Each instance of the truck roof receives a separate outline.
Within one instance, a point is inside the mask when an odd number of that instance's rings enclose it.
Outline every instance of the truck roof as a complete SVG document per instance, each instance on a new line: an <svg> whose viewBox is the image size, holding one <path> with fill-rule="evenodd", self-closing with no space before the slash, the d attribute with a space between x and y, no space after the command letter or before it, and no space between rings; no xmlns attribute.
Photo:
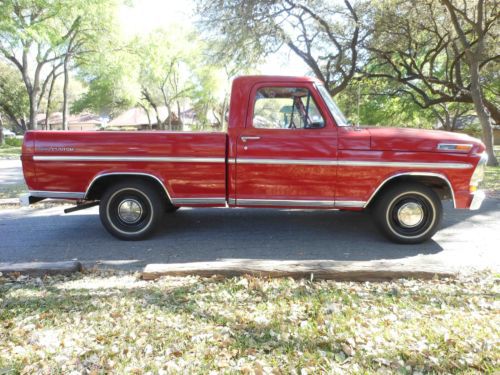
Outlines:
<svg viewBox="0 0 500 375"><path fill-rule="evenodd" d="M244 76L239 76L234 79L234 82L237 82L241 84L245 84L252 85L257 83L266 82L290 82L288 83L297 82L312 82L321 83L321 81L314 77L300 76L292 76L270 75L248 75Z"/></svg>

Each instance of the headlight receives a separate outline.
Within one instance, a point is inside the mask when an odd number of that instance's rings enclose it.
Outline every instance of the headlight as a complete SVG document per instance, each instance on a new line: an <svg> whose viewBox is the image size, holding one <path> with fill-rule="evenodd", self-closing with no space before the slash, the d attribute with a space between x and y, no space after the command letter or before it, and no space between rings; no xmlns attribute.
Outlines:
<svg viewBox="0 0 500 375"><path fill-rule="evenodd" d="M473 192L477 189L478 184L484 179L485 166L487 162L488 158L486 151L482 153L481 158L476 167L471 177L470 184L470 191Z"/></svg>

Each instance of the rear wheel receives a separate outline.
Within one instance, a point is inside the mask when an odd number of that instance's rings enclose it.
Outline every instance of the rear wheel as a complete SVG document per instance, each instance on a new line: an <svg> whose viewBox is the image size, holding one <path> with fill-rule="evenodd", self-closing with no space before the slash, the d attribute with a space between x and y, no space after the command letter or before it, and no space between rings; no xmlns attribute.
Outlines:
<svg viewBox="0 0 500 375"><path fill-rule="evenodd" d="M436 193L431 189L424 185L416 183L402 183L393 186L384 191L374 204L372 212L375 222L386 236L390 239L396 242L410 244L423 242L429 239L436 233L442 219L442 205L440 200Z"/></svg>
<svg viewBox="0 0 500 375"><path fill-rule="evenodd" d="M145 238L152 234L162 219L165 209L165 203L163 197L153 185L143 181L123 181L108 188L101 199L100 204L100 218L102 223L109 233L120 239L127 240L140 240Z"/></svg>

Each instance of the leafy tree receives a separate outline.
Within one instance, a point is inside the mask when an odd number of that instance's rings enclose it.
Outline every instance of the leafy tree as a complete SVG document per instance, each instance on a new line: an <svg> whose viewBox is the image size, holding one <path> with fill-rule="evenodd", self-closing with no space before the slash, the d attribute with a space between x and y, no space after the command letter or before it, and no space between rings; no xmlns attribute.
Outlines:
<svg viewBox="0 0 500 375"><path fill-rule="evenodd" d="M0 3L0 55L19 70L29 99L29 128L34 129L38 126L36 118L43 97L48 87L56 76L59 69L64 68L65 86L64 97L67 98L70 62L74 57L90 50L90 46L95 45L96 38L107 34L101 27L108 24L110 10L114 4L114 0L5 0ZM64 113L66 113L67 103L65 98Z"/></svg>
<svg viewBox="0 0 500 375"><path fill-rule="evenodd" d="M103 49L92 55L92 59L86 59L80 63L78 70L77 78L86 86L86 90L73 104L71 108L73 112L80 112L87 110L108 116L112 116L120 112L133 106L139 99L139 89L137 67L139 63L137 55L121 42L117 39L116 44L121 47L117 48Z"/></svg>
<svg viewBox="0 0 500 375"><path fill-rule="evenodd" d="M179 26L168 32L164 30L156 30L142 40L136 42L137 48L136 52L140 61L138 77L142 99L153 111L160 129L171 129L174 122L178 125L180 124L181 104L185 101L190 99L203 88L206 72L197 68L202 64L201 57L202 46L196 39L193 33ZM165 106L168 111L168 117L164 120L160 119L159 106Z"/></svg>
<svg viewBox="0 0 500 375"><path fill-rule="evenodd" d="M17 73L16 69L5 63L0 60L0 115L3 114L2 119L8 119L9 121L18 132L24 132L26 129L26 119L29 113L29 100L23 82Z"/></svg>
<svg viewBox="0 0 500 375"><path fill-rule="evenodd" d="M459 33L453 26L449 8L436 1L428 0L419 2L386 0L377 5L375 12L372 37L367 45L371 59L364 71L366 76L379 79L384 78L394 83L394 93L408 95L421 108L431 108L434 113L441 111L452 103L465 103L467 108L475 102L474 96L482 98L482 106L489 109L484 111L474 105L479 118L483 117L483 135L490 157L490 163L497 163L493 153L491 133L491 124L487 114L488 110L493 120L500 123L500 113L497 100L483 94L483 88L492 84L481 79L481 71L485 71L498 62L499 52L496 40L499 31L497 22L499 15L497 2L456 2L450 5L463 19L457 22L463 29L467 44L462 43ZM475 65L470 64L471 57ZM471 67L477 70L475 74ZM475 89L479 94L473 94Z"/></svg>
<svg viewBox="0 0 500 375"><path fill-rule="evenodd" d="M336 95L344 89L353 78L361 62L360 45L369 36L362 26L368 13L368 3L363 1L344 0L343 2L314 0L304 1L287 0L279 1L258 0L254 1L232 0L228 1L218 0L198 0L198 9L205 32L211 33L213 40L218 40L223 47L219 54L226 56L232 56L235 61L253 63L261 57L278 50L283 46L287 46L309 66L314 74L326 84L331 94Z"/></svg>
<svg viewBox="0 0 500 375"><path fill-rule="evenodd" d="M456 1L446 0L441 0L447 10L453 26L463 51L464 60L468 67L470 74L470 86L469 91L483 131L483 135L491 165L499 165L493 149L493 133L492 128L493 122L489 112L485 104L485 98L482 87L480 69L483 62L484 64L484 56L490 35L492 34L498 37L500 32L498 25L500 18L500 9L496 1L491 2L490 6L483 0L478 0L474 5L462 7L465 3L458 5ZM500 55L490 56L487 59L495 58L500 59ZM496 30L493 29L495 24L497 26ZM498 39L494 39L498 44Z"/></svg>
<svg viewBox="0 0 500 375"><path fill-rule="evenodd" d="M336 96L336 100L352 123L357 123L365 125L376 125L406 127L431 128L434 124L435 120L434 116L430 110L423 110L412 101L409 97L402 95L394 94L395 88L393 84L383 79L355 79L340 93Z"/></svg>

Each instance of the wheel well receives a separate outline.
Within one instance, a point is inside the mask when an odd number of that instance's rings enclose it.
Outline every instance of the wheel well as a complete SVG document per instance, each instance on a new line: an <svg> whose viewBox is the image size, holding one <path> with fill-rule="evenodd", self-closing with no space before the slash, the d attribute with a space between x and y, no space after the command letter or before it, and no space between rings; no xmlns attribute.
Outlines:
<svg viewBox="0 0 500 375"><path fill-rule="evenodd" d="M451 189L451 186L447 180L443 177L435 175L400 175L385 181L382 184L371 198L368 204L368 207L372 205L374 201L384 193L387 189L396 184L403 182L412 182L419 183L428 187L435 191L438 196L441 200L446 200L450 199L454 202L454 195Z"/></svg>
<svg viewBox="0 0 500 375"><path fill-rule="evenodd" d="M88 189L86 196L86 200L99 200L104 193L106 189L110 186L119 182L128 181L143 181L147 182L153 186L160 191L163 195L167 202L171 203L170 198L163 184L156 178L150 175L121 174L110 174L108 175L104 175L100 177L95 178Z"/></svg>

